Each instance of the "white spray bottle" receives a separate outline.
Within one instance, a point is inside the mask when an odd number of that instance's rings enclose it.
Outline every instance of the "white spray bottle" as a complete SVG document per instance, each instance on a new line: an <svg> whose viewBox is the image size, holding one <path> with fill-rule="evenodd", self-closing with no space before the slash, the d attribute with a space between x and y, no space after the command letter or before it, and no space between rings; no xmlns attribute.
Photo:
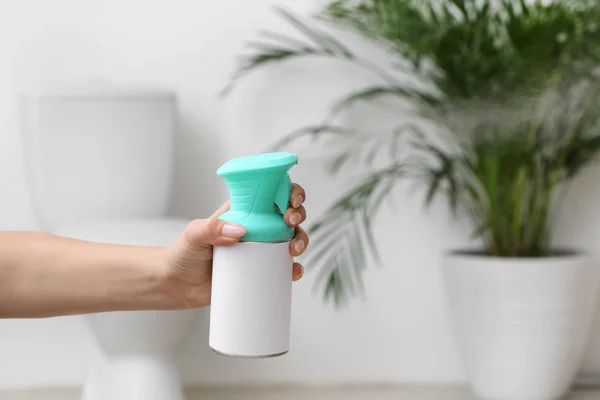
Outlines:
<svg viewBox="0 0 600 400"><path fill-rule="evenodd" d="M283 214L289 206L292 183L287 171L298 162L296 155L291 153L265 153L232 159L218 169L217 174L223 178L228 187L231 203L231 209L218 218L245 226L247 233L240 242L230 246L214 247L213 264L209 346L216 352L222 355L247 358L263 358L283 355L289 351L293 260L289 248L289 241L294 237L294 228L289 227L283 219Z"/></svg>

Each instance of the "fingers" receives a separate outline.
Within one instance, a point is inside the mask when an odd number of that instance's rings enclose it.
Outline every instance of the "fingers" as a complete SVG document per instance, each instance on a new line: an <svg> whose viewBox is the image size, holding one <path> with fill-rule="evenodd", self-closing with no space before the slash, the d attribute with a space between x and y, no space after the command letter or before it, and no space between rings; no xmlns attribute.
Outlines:
<svg viewBox="0 0 600 400"><path fill-rule="evenodd" d="M193 248L198 247L205 247L213 245L222 246L230 245L239 241L247 232L245 228L239 225L226 222L217 218L230 209L230 199L223 204L207 219L200 219L192 221L186 228L185 235L189 246Z"/></svg>
<svg viewBox="0 0 600 400"><path fill-rule="evenodd" d="M211 217L217 217L223 214L228 211L229 211L230 207L230 200L227 200L226 202L215 211Z"/></svg>
<svg viewBox="0 0 600 400"><path fill-rule="evenodd" d="M296 262L293 265L293 281L296 281L303 277L304 271L304 267L300 264Z"/></svg>
<svg viewBox="0 0 600 400"><path fill-rule="evenodd" d="M295 236L290 242L290 254L295 257L300 256L305 250L309 243L308 235L301 227L297 227L296 230Z"/></svg>
<svg viewBox="0 0 600 400"><path fill-rule="evenodd" d="M299 225L306 220L306 211L303 205L302 205L306 198L305 190L300 185L293 183L290 198L291 207L287 209L284 215L284 219L288 226L293 227L296 229L295 235L293 239L290 243L290 254L296 257L302 254L305 250L309 242L307 234Z"/></svg>
<svg viewBox="0 0 600 400"><path fill-rule="evenodd" d="M298 208L303 204L306 199L306 194L304 188L299 185L295 183L293 183L290 198L290 204L292 208Z"/></svg>
<svg viewBox="0 0 600 400"><path fill-rule="evenodd" d="M284 219L287 224L291 227L295 227L302 223L306 218L306 211L303 205L306 198L306 194L304 189L299 185L294 183L292 186L292 189L290 197L290 203L291 207L286 210L284 214Z"/></svg>
<svg viewBox="0 0 600 400"><path fill-rule="evenodd" d="M306 211L303 205L296 208L288 208L284 214L284 219L288 226L292 227L296 227L306 219Z"/></svg>
<svg viewBox="0 0 600 400"><path fill-rule="evenodd" d="M239 225L220 220L214 216L207 219L200 219L190 222L186 228L185 235L188 245L192 248L201 248L211 246L226 246L238 242L247 232L245 228Z"/></svg>

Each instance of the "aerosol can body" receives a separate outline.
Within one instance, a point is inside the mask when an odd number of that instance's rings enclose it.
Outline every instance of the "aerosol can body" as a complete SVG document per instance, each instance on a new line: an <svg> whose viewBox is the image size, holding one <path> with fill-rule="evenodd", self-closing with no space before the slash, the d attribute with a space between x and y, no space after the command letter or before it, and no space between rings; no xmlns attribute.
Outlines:
<svg viewBox="0 0 600 400"><path fill-rule="evenodd" d="M294 229L288 226L282 217L289 205L292 183L288 174L289 169L298 163L297 156L292 153L277 152L252 155L233 159L222 165L216 172L227 184L230 198L230 210L220 216L222 220L242 225L248 231L240 242L233 245L214 248L210 321L209 345L216 352L222 355L247 358L263 358L283 355L289 351L293 260L289 248L289 241L294 237Z"/></svg>

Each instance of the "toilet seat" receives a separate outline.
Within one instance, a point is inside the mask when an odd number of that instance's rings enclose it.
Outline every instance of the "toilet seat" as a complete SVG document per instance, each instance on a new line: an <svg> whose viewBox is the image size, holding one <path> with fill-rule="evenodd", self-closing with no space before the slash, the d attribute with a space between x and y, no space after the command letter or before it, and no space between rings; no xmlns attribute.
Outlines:
<svg viewBox="0 0 600 400"><path fill-rule="evenodd" d="M86 221L78 223L61 226L53 232L57 235L82 240L107 243L148 246L163 246L175 240L183 231L190 220L181 218L155 218L151 219L122 219L95 221Z"/></svg>

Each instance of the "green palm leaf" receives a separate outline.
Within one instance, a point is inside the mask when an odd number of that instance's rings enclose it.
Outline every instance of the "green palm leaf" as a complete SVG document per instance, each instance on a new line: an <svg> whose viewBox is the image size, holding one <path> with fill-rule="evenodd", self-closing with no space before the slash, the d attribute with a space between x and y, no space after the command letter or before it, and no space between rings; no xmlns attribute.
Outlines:
<svg viewBox="0 0 600 400"><path fill-rule="evenodd" d="M557 189L596 161L600 152L600 86L598 67L600 63L600 3L593 1L557 0L550 5L540 1L502 0L495 5L479 0L334 0L321 10L314 21L307 21L281 8L275 11L299 37L260 30L259 40L248 43L249 54L243 56L224 93L228 93L240 79L260 68L305 57L322 57L341 60L373 74L377 82L343 96L334 102L322 122L290 132L274 145L277 149L288 148L304 137L312 138L315 145L325 143L318 140L327 137L334 152L326 169L333 175L353 167L365 168L366 173L308 227L312 242L304 264L316 273L316 289L337 307L364 295L364 276L368 264L380 260L372 225L385 200L391 198L398 182L412 180L425 186L424 206L443 196L453 211L467 216L473 225L473 237L479 239L484 253L504 257L539 257L551 252L553 219L558 211ZM395 114L412 115L388 130L360 132L339 122L342 113L353 111L354 107L389 98L399 100ZM384 66L354 51L331 33L316 26L320 21L351 32L388 52L391 61Z"/></svg>

